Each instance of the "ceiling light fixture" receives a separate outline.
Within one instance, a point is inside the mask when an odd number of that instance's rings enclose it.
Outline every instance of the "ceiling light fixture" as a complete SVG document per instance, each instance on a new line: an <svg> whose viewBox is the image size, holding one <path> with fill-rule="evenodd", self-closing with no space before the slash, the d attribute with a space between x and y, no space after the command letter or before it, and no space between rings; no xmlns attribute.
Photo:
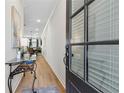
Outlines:
<svg viewBox="0 0 124 93"><path fill-rule="evenodd" d="M37 19L36 22L40 23L42 21L39 19Z"/></svg>

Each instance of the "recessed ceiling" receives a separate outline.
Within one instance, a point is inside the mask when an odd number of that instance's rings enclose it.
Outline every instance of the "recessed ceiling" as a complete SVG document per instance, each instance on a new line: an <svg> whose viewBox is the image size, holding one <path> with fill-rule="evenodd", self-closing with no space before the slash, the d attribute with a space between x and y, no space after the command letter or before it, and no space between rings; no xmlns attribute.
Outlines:
<svg viewBox="0 0 124 93"><path fill-rule="evenodd" d="M39 36L42 32L50 15L52 11L55 7L57 3L58 0L24 0L24 30L23 35L24 37L29 36L27 37L33 36L31 37L36 36L36 37ZM40 34L35 34L38 33Z"/></svg>

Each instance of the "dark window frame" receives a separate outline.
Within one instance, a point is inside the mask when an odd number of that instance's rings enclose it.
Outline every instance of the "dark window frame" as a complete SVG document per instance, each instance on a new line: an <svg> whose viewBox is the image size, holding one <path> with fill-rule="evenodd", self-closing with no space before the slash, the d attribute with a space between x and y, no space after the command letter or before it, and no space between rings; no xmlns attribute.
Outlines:
<svg viewBox="0 0 124 93"><path fill-rule="evenodd" d="M84 78L79 76L78 74L79 77L80 78L84 81L89 85L95 89L99 91L105 93L94 86L94 85L88 82L88 46L91 45L119 45L119 40L112 40L98 41L89 42L88 39L88 6L94 1L96 0L84 0L84 5L83 5L72 14L71 12L68 14L70 14L69 20L70 19L69 23L72 24L71 19L72 21L72 17L73 18L82 11L84 10L84 42L82 43L70 43L71 48L73 46L84 46ZM70 32L69 34L70 38L71 40L71 36L72 32L71 27L72 25L69 26ZM73 11L72 10L72 6L70 6L70 11ZM76 74L73 72L76 76L77 74ZM71 4L72 2L72 0L71 0ZM71 70L70 66L69 67ZM71 71L72 73L72 70Z"/></svg>

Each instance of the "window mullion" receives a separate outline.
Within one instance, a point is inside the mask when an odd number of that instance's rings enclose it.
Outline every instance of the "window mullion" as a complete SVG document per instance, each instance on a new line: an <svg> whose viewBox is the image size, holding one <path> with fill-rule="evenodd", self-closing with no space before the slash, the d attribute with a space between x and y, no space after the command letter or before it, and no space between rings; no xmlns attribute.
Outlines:
<svg viewBox="0 0 124 93"><path fill-rule="evenodd" d="M88 42L88 9L87 2L89 1L85 0L84 1L84 5L85 3L84 8L84 43L86 43ZM87 44L85 44L84 47L84 60L85 68L84 66L85 70L85 81L89 80L88 79L88 48Z"/></svg>

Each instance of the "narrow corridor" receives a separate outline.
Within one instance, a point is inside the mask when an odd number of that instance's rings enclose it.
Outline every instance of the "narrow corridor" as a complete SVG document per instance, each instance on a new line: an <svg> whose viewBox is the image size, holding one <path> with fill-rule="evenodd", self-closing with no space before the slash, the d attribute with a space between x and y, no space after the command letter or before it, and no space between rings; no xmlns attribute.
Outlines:
<svg viewBox="0 0 124 93"><path fill-rule="evenodd" d="M120 63L119 56L119 19L119 0L5 0L5 14L6 19L5 44L5 81L5 87L6 93L33 93L51 93L120 93L119 88L119 83L120 79L119 72L119 68ZM37 68L35 71L35 60L37 64ZM35 85L33 81L33 80L35 80Z"/></svg>
<svg viewBox="0 0 124 93"><path fill-rule="evenodd" d="M47 63L43 56L39 55L37 58L37 63L36 61L37 65L37 71L36 69L37 77L37 78L35 82L35 88L39 88L44 87L53 86L57 87L57 88L60 92L61 93L65 93L65 90L57 78L54 74L50 67ZM27 72L25 76L26 77L23 77L15 93L22 93L23 89L31 88L32 84L32 80L33 80L31 75L33 75L29 72Z"/></svg>

